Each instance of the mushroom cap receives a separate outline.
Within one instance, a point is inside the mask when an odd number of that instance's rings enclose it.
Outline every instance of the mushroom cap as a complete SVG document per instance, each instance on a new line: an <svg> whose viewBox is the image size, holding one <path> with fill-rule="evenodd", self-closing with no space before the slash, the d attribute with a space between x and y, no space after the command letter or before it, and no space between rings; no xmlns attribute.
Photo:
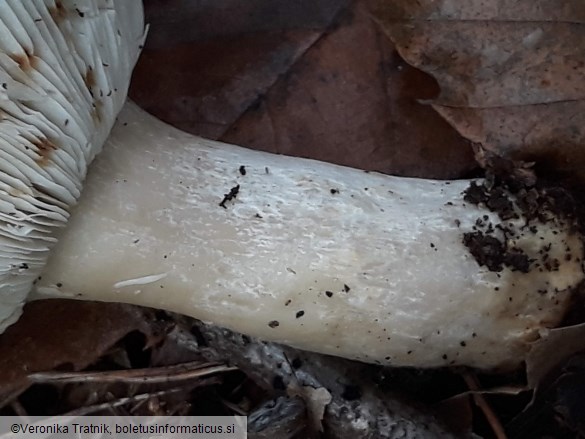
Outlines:
<svg viewBox="0 0 585 439"><path fill-rule="evenodd" d="M45 264L50 250L56 241L55 233L67 223L70 209L78 200L89 164L101 149L125 100L132 71L145 38L142 0L2 0L0 4L0 333L20 316L24 301Z"/></svg>

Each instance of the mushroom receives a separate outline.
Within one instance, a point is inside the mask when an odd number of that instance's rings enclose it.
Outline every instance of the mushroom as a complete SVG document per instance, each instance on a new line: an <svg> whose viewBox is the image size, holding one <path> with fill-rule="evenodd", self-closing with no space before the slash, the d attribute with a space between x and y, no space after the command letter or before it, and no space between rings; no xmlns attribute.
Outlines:
<svg viewBox="0 0 585 439"><path fill-rule="evenodd" d="M18 318L21 305L43 268L50 249L56 241L56 231L66 225L70 208L78 200L88 165L100 150L125 100L131 73L145 35L140 1L86 0L82 1L37 0L33 1L0 1L0 265L0 332Z"/></svg>
<svg viewBox="0 0 585 439"><path fill-rule="evenodd" d="M18 1L0 6L0 32L14 35L10 48L2 37L0 77L8 85L0 101L3 166L1 176L3 276L1 288L3 328L15 320L30 288L34 298L62 297L131 303L178 312L240 332L305 349L375 363L423 367L466 365L480 368L513 367L521 363L542 329L558 325L570 305L573 291L583 279L583 244L567 193L504 179L441 181L387 176L305 159L275 155L211 141L183 133L150 116L131 103L126 103L104 148L91 167L80 199L79 192L87 165L100 148L123 98L144 33L140 1L49 2L33 1L27 13ZM116 45L109 41L102 22L117 35ZM28 54L28 64L6 61ZM75 63L66 59L73 52Z"/></svg>

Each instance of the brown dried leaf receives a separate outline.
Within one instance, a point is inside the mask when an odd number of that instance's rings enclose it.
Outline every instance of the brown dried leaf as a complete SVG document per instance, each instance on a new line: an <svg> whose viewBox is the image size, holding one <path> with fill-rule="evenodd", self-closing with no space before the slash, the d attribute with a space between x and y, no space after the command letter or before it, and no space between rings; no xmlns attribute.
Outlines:
<svg viewBox="0 0 585 439"><path fill-rule="evenodd" d="M424 0L416 2L397 0L392 2L375 0L376 8L383 28L396 44L400 53L408 62L433 76L439 82L441 93L432 106L464 136L495 152L514 159L546 162L546 167L564 172L585 174L581 169L585 163L585 35L585 4L579 0L560 2L554 0L470 1L455 7L450 0Z"/></svg>
<svg viewBox="0 0 585 439"><path fill-rule="evenodd" d="M27 375L39 371L46 371L61 367L70 370L81 370L97 360L105 351L130 332L137 330L149 335L151 331L145 319L148 311L130 305L82 302L63 300L46 300L27 304L20 320L5 331L0 337L0 396L9 393L12 389L26 384Z"/></svg>
<svg viewBox="0 0 585 439"><path fill-rule="evenodd" d="M527 358L527 374L528 388L538 388L539 385L553 369L557 367L574 354L585 350L585 323L567 327L548 330L543 330L540 339L534 343Z"/></svg>
<svg viewBox="0 0 585 439"><path fill-rule="evenodd" d="M487 149L512 159L536 162L539 169L569 177L585 178L585 102L585 100L538 105L476 109L457 108L432 105L435 109L465 137L476 143L480 143Z"/></svg>
<svg viewBox="0 0 585 439"><path fill-rule="evenodd" d="M456 2L449 0L429 1L385 0L373 0L373 4L378 6L378 11L381 17L388 20L476 20L517 21L562 21L580 23L585 22L585 4L580 0L564 0L560 2L556 0L468 0L463 3Z"/></svg>
<svg viewBox="0 0 585 439"><path fill-rule="evenodd" d="M371 18L364 1L328 0L290 2L286 0L241 2L222 0L207 6L189 6L183 1L170 1L174 12L162 11L163 6L155 1L146 2L152 34L134 76L131 96L144 108L170 123L193 133L262 150L307 157L360 168L402 175L448 178L461 176L475 167L469 145L430 108L417 101L434 97L439 90L431 78L405 64ZM204 28L198 32L191 28L204 21Z"/></svg>
<svg viewBox="0 0 585 439"><path fill-rule="evenodd" d="M319 37L313 30L295 30L269 34L269 38L254 34L188 44L182 44L161 49L148 49L143 52L133 77L131 95L144 108L164 120L183 130L214 139L220 138L242 113L255 104L259 94L263 94L302 54Z"/></svg>
<svg viewBox="0 0 585 439"><path fill-rule="evenodd" d="M542 23L507 21L430 21L389 25L388 31L403 55L409 62L434 76L440 84L441 93L433 102L442 106L482 108L530 105L578 100L585 98L585 65L582 52L583 48L574 42L585 40L585 25L572 23Z"/></svg>
<svg viewBox="0 0 585 439"><path fill-rule="evenodd" d="M269 2L262 0L220 0L197 2L190 0L145 0L146 18L151 27L148 38L148 47L160 49L168 48L182 42L204 41L219 38L247 35L254 33L294 30L319 30L327 26L338 12L349 4L350 0L296 0L292 2L285 0L273 0Z"/></svg>

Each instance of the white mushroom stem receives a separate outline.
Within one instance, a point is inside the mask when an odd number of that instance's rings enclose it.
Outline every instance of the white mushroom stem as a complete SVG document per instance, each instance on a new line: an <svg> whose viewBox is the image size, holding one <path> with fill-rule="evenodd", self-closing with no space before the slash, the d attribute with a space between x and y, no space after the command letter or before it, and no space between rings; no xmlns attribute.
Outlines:
<svg viewBox="0 0 585 439"><path fill-rule="evenodd" d="M269 154L198 138L179 131L151 117L132 104L127 104L104 150L91 168L80 203L76 206L36 288L36 295L132 303L179 312L248 334L310 350L372 362L424 367L460 364L484 368L515 365L524 359L530 342L537 338L540 329L558 324L568 306L571 288L583 279L581 239L559 220L537 223L530 231L522 218L502 222L513 234L496 230L493 235L534 259L528 274L504 266L497 272L480 265L463 243L463 235L481 224L503 224L495 213L462 200L470 181L437 181L391 177L309 160ZM538 268L544 247L550 260L562 261L557 270Z"/></svg>

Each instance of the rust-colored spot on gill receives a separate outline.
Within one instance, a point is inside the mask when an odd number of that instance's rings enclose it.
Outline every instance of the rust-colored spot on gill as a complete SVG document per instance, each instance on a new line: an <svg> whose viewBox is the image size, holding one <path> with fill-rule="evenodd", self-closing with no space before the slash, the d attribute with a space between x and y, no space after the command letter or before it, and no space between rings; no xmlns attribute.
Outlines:
<svg viewBox="0 0 585 439"><path fill-rule="evenodd" d="M63 4L61 0L57 0L54 7L49 8L49 12L55 23L58 24L67 17L67 10Z"/></svg>
<svg viewBox="0 0 585 439"><path fill-rule="evenodd" d="M38 165L42 167L47 166L50 160L50 156L52 152L58 149L56 145L48 139L44 138L38 138L31 142L36 148L36 151L39 157L35 160Z"/></svg>
<svg viewBox="0 0 585 439"><path fill-rule="evenodd" d="M93 120L95 125L99 125L102 121L103 103L99 100L95 100L93 106L91 114L91 116Z"/></svg>
<svg viewBox="0 0 585 439"><path fill-rule="evenodd" d="M89 66L86 71L85 75L83 77L84 82L86 86L92 95L93 96L92 90L96 83L95 77L92 66Z"/></svg>
<svg viewBox="0 0 585 439"><path fill-rule="evenodd" d="M36 63L36 57L29 52L29 50L25 49L24 53L20 54L13 54L9 57L16 62L19 66L22 71L27 72L34 68Z"/></svg>

